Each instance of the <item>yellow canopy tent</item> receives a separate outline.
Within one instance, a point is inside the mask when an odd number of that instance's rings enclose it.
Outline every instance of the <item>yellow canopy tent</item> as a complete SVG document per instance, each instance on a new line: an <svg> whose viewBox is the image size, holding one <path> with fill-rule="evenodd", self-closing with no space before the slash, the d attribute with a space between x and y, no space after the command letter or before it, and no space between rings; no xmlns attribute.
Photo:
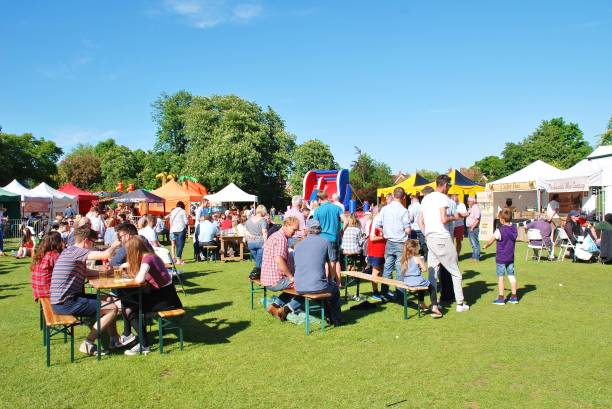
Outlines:
<svg viewBox="0 0 612 409"><path fill-rule="evenodd" d="M476 197L476 193L484 191L485 187L472 180L468 178L457 170L453 169L448 174L451 180L451 187L448 193L449 195L454 194L458 194L460 203L464 201L464 195ZM434 190L436 187L436 182L434 181L426 185L431 186ZM425 186L421 186L420 189L421 191Z"/></svg>
<svg viewBox="0 0 612 409"><path fill-rule="evenodd" d="M385 196L390 193L393 193L394 189L400 187L404 189L407 194L414 194L415 191L420 191L424 186L428 184L427 180L417 173L415 173L408 178L401 182L393 186L382 188L377 188L377 195L379 198Z"/></svg>

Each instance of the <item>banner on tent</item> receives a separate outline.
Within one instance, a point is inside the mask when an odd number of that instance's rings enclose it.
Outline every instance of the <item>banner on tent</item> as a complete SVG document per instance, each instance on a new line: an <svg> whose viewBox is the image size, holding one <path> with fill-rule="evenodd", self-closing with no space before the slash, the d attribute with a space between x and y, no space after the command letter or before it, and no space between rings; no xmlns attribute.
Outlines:
<svg viewBox="0 0 612 409"><path fill-rule="evenodd" d="M492 184L488 185L489 190L499 192L510 191L514 191L535 190L537 185L533 182L524 182L508 183Z"/></svg>
<svg viewBox="0 0 612 409"><path fill-rule="evenodd" d="M550 193L574 192L585 191L589 191L589 183L587 178L579 177L581 178L572 178L556 180L550 181L548 191Z"/></svg>
<svg viewBox="0 0 612 409"><path fill-rule="evenodd" d="M50 212L51 204L47 201L43 201L29 200L25 202L24 201L24 206L23 211L26 212L34 212L43 213Z"/></svg>
<svg viewBox="0 0 612 409"><path fill-rule="evenodd" d="M487 241L492 236L494 227L494 222L495 218L494 216L493 195L493 191L486 191L482 192L478 192L476 196L477 196L477 202L481 212L479 239L481 241Z"/></svg>

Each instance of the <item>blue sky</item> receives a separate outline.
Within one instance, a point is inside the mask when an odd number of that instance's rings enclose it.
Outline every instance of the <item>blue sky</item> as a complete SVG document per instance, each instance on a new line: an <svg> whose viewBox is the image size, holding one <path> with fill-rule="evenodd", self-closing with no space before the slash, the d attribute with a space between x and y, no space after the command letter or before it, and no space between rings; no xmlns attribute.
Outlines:
<svg viewBox="0 0 612 409"><path fill-rule="evenodd" d="M506 141L520 141L537 127L541 120L560 116L579 125L592 144L612 114L612 1L381 1L306 1L194 0L21 2L0 0L0 123L6 133L32 132L39 137L51 138L65 148L110 137L133 148L151 149L155 140L155 125L151 119L151 103L163 92L172 93L183 88L197 95L234 94L275 109L301 142L315 137L328 143L341 166L348 167L355 156L353 145L390 165L394 171L427 168L443 171L450 167L468 166L485 155L500 153Z"/></svg>

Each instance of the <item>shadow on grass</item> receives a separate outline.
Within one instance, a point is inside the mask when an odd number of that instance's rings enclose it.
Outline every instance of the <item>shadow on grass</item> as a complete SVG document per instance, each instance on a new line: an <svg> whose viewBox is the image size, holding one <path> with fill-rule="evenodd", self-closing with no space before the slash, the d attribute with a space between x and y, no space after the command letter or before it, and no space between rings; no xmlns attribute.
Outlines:
<svg viewBox="0 0 612 409"><path fill-rule="evenodd" d="M538 286L529 284L517 289L517 295L520 301L526 294L527 294L533 291L536 291Z"/></svg>
<svg viewBox="0 0 612 409"><path fill-rule="evenodd" d="M479 299L485 294L492 291L498 285L495 283L487 283L484 281L476 281L468 284L464 287L464 295L466 302L470 305L476 304Z"/></svg>
<svg viewBox="0 0 612 409"><path fill-rule="evenodd" d="M202 287L197 287L193 288L187 288L185 289L185 293L188 295L193 295L211 291L215 291L215 289Z"/></svg>
<svg viewBox="0 0 612 409"><path fill-rule="evenodd" d="M463 280L467 280L472 278L480 274L480 272L473 270L465 270L463 273L462 278L463 276Z"/></svg>

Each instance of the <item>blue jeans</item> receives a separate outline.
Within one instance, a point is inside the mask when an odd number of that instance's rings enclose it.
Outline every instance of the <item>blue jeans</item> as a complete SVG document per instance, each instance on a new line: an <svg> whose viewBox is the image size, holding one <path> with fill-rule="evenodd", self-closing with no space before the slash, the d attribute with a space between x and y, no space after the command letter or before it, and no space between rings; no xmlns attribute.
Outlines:
<svg viewBox="0 0 612 409"><path fill-rule="evenodd" d="M334 323L338 323L341 319L341 300L339 288L336 284L332 282L328 282L327 287L322 290L314 292L301 292L301 294L306 294L325 293L327 292L331 293L331 297L329 299L329 303L331 308L328 310L329 316Z"/></svg>
<svg viewBox="0 0 612 409"><path fill-rule="evenodd" d="M184 230L180 232L175 232L171 233L171 238L173 238L176 242L176 256L178 259L182 258L182 255L185 243L187 229Z"/></svg>
<svg viewBox="0 0 612 409"><path fill-rule="evenodd" d="M280 306L287 305L293 313L301 308L301 304L299 300L287 294L282 293L281 296L277 297L279 301L275 302ZM270 291L281 291L290 287L291 286L291 282L289 278L285 277L277 282L276 285L267 287Z"/></svg>
<svg viewBox="0 0 612 409"><path fill-rule="evenodd" d="M417 230L413 229L411 231L410 238L413 239L418 240L420 248L420 253L424 255L428 254L427 253L426 242L425 237L421 230Z"/></svg>
<svg viewBox="0 0 612 409"><path fill-rule="evenodd" d="M385 262L382 276L385 278L391 279L393 278L392 273L395 268L396 274L396 279L401 281L401 258L404 246L404 243L400 242L387 241L385 248ZM388 292L388 286L384 284L381 287L383 293Z"/></svg>
<svg viewBox="0 0 612 409"><path fill-rule="evenodd" d="M480 258L480 250L479 233L479 229L478 227L472 230L468 229L468 237L472 247L472 254L471 258L477 260L481 259Z"/></svg>
<svg viewBox="0 0 612 409"><path fill-rule="evenodd" d="M263 241L252 241L248 242L248 247L255 260L255 267L257 268L261 268L262 259L263 253L263 245L264 245Z"/></svg>
<svg viewBox="0 0 612 409"><path fill-rule="evenodd" d="M514 276L514 263L509 263L505 264L501 263L496 263L496 273L497 277L503 277L504 275L513 276Z"/></svg>

